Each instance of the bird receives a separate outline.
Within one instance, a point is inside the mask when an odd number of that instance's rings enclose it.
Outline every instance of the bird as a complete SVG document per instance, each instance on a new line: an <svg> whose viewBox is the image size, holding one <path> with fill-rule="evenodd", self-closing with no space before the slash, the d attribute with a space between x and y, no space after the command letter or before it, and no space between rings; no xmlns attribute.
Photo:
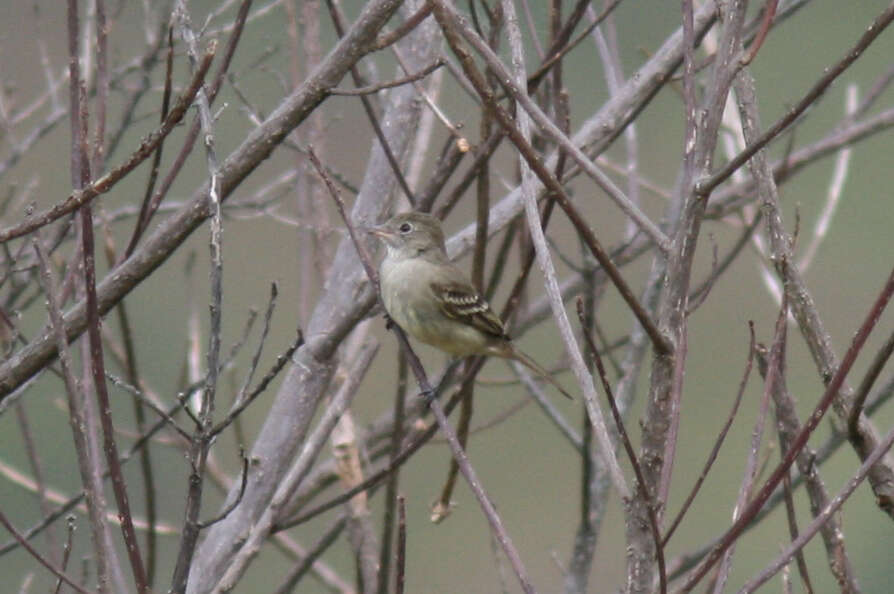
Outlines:
<svg viewBox="0 0 894 594"><path fill-rule="evenodd" d="M439 220L426 213L412 211L396 215L383 224L368 228L368 232L380 239L386 247L386 253L379 267L379 280L382 302L390 319L416 340L435 347L455 357L478 355L493 356L517 361L554 386L567 398L573 398L544 368L516 347L506 332L504 324L466 275L448 259L444 234Z"/></svg>

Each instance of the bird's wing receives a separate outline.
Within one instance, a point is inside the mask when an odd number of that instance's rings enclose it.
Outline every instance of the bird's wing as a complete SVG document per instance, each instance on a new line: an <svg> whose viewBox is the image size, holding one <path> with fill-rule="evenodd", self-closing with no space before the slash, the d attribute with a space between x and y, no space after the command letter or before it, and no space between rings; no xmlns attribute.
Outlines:
<svg viewBox="0 0 894 594"><path fill-rule="evenodd" d="M432 282L432 288L444 314L450 318L472 326L489 335L500 338L507 338L503 324L499 317L494 313L487 302L474 286L463 278L459 277L445 282Z"/></svg>

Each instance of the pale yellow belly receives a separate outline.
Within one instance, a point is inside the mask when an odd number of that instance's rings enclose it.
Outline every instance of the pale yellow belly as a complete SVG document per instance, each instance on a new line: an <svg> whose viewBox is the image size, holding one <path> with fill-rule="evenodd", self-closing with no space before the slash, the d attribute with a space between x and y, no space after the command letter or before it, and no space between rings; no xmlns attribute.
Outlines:
<svg viewBox="0 0 894 594"><path fill-rule="evenodd" d="M426 262L406 261L388 265L384 263L380 270L380 279L383 288L382 293L384 306L392 320L408 334L417 340L436 347L455 356L465 356L485 353L488 340L479 330L444 315L430 287L433 275L433 264Z"/></svg>

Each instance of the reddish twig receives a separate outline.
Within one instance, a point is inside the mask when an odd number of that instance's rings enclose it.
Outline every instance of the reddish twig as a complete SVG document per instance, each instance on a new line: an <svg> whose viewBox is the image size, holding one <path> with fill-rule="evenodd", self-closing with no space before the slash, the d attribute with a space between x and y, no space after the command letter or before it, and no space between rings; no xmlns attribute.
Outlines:
<svg viewBox="0 0 894 594"><path fill-rule="evenodd" d="M776 319L772 344L767 355L767 370L763 392L760 400L757 417L753 426L750 447L746 458L745 467L733 511L733 521L737 520L745 506L769 458L765 458L764 465L760 465L758 460L769 408L771 397L785 377L785 355L787 344L787 322L789 309L787 297L783 295L781 306ZM736 547L734 542L725 552L717 573L714 577L715 584L712 589L715 594L723 592L732 568L732 558ZM757 350L761 353L766 352L766 347L759 345Z"/></svg>
<svg viewBox="0 0 894 594"><path fill-rule="evenodd" d="M809 418L795 438L783 459L743 511L739 518L727 531L701 564L688 576L683 588L683 592L689 592L701 580L727 549L739 536L766 502L796 458L836 397L858 355L889 301L894 293L894 269L854 337L838 368L826 387L825 392Z"/></svg>
<svg viewBox="0 0 894 594"><path fill-rule="evenodd" d="M74 580L57 568L43 556L20 534L10 522L4 513L0 510L0 522L26 550L31 555L42 565L80 594L92 594L82 587Z"/></svg>
<svg viewBox="0 0 894 594"><path fill-rule="evenodd" d="M745 369L730 413L714 444L703 469L677 515L671 523L662 541L664 547L670 539L698 493L717 456L735 417L742 399L753 364L755 349L755 338L753 322L749 321L749 333L750 337L748 353Z"/></svg>
<svg viewBox="0 0 894 594"><path fill-rule="evenodd" d="M404 590L406 558L406 542L407 538L406 529L407 528L405 502L405 498L402 494L398 499L398 540L396 562L396 573L395 594L403 594Z"/></svg>
<svg viewBox="0 0 894 594"><path fill-rule="evenodd" d="M148 583L133 524L127 490L119 459L109 395L105 378L104 360L96 288L95 252L91 206L86 202L80 208L81 238L89 352L89 366L99 409L99 414L103 435L103 450L110 473L124 541L137 591L141 594L148 592ZM91 176L87 140L87 118L86 92L81 78L77 51L78 33L77 0L68 0L68 34L71 131L71 178L75 190L82 189L91 182Z"/></svg>
<svg viewBox="0 0 894 594"><path fill-rule="evenodd" d="M857 487L868 475L873 465L877 463L894 444L894 428L879 442L879 444L865 459L857 472L844 486L821 512L804 529L797 539L787 546L784 551L754 578L750 580L740 589L738 594L749 594L755 591L783 567L794 554L805 546L809 541L828 521L831 516L837 512Z"/></svg>
<svg viewBox="0 0 894 594"><path fill-rule="evenodd" d="M786 514L790 537L795 540L799 537L799 531L797 521L797 517L794 505L790 475L786 474L783 478L783 491ZM809 575L808 567L802 551L798 551L795 556L799 573L801 576L807 594L813 594L813 589Z"/></svg>
<svg viewBox="0 0 894 594"><path fill-rule="evenodd" d="M75 190L66 200L47 210L36 214L17 225L0 231L0 242L5 242L27 234L60 218L108 191L139 164L151 155L158 145L175 127L183 117L201 86L214 55L207 51L198 70L197 69L189 86L175 104L162 125L143 140L140 145L125 162L93 182Z"/></svg>
<svg viewBox="0 0 894 594"><path fill-rule="evenodd" d="M635 474L639 493L645 505L649 511L650 527L654 540L656 557L659 570L660 593L667 593L667 579L662 541L659 530L656 504L643 474L642 469L625 428L619 411L600 355L592 338L588 332L584 331L583 335L595 364L609 404L616 427ZM587 327L583 306L583 300L578 297L577 304L578 316L583 329Z"/></svg>
<svg viewBox="0 0 894 594"><path fill-rule="evenodd" d="M800 116L806 109L822 96L831 83L859 58L863 53L894 19L894 4L890 4L865 31L855 45L834 65L825 69L825 74L812 86L798 103L737 155L729 161L719 170L696 184L695 191L699 196L706 197L717 187Z"/></svg>
<svg viewBox="0 0 894 594"><path fill-rule="evenodd" d="M854 440L860 437L858 427L859 419L870 390L890 357L894 351L894 331L875 356L857 390L851 408L848 419L848 431Z"/></svg>
<svg viewBox="0 0 894 594"><path fill-rule="evenodd" d="M444 59L438 59L435 62L416 73L386 82L352 89L331 89L327 90L328 94L336 96L352 96L369 95L374 94L382 90L396 87L415 82L424 78L445 64Z"/></svg>
<svg viewBox="0 0 894 594"><path fill-rule="evenodd" d="M772 25L776 12L778 0L767 0L764 6L760 27L748 49L748 54L741 59L742 65L747 65L751 63L763 44Z"/></svg>
<svg viewBox="0 0 894 594"><path fill-rule="evenodd" d="M434 398L435 392L428 380L422 364L409 344L407 337L397 325L392 325L392 330L395 334L422 391L429 399L429 407L436 419L437 425L444 434L461 471L488 521L495 536L509 560L525 593L533 593L534 589L526 570L516 549L504 527L502 521L489 497L484 490L478 478L447 419L443 408L438 400ZM378 290L378 276L363 243L358 240L354 226L347 213L342 199L335 185L312 150L309 150L310 159L329 190L343 219L371 283Z"/></svg>

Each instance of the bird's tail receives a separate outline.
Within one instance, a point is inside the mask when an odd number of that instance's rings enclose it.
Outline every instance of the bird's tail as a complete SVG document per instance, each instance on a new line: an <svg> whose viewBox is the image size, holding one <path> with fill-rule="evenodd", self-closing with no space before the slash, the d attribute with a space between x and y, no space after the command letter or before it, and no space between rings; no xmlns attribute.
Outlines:
<svg viewBox="0 0 894 594"><path fill-rule="evenodd" d="M517 360L533 371L536 375L550 383L569 400L573 398L552 375L529 356L521 351L513 345L512 345L510 358Z"/></svg>

